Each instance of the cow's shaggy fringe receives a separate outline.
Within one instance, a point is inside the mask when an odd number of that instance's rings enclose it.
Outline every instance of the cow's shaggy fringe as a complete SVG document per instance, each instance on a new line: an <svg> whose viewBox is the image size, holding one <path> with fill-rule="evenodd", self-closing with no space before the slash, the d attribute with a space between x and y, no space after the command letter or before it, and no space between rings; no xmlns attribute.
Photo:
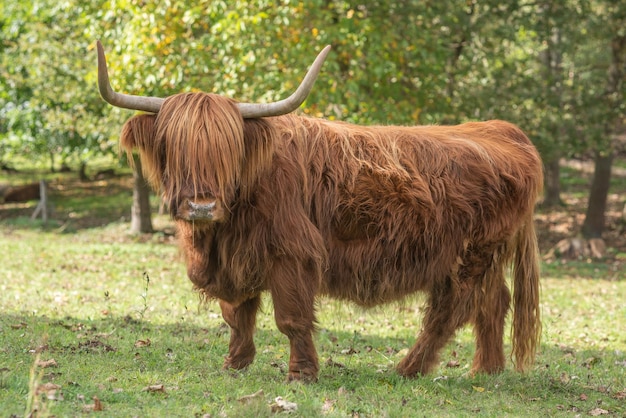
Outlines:
<svg viewBox="0 0 626 418"><path fill-rule="evenodd" d="M254 358L254 319L262 290L271 291L278 327L291 341L290 378L315 378L319 367L310 334L313 329L315 295L324 294L369 306L401 299L419 290L429 295L423 327L413 348L397 367L401 375L412 376L429 372L437 362L437 353L461 325L473 323L477 347L472 370L480 372L497 372L504 368L503 340L504 322L512 299L505 280L505 267L513 263L513 356L520 371L533 362L540 335L538 254L532 215L542 184L541 160L529 140L516 126L500 121L466 124L457 126L365 127L292 115L243 121L233 100L205 93L189 93L168 97L157 116L143 114L129 120L123 130L121 144L126 151L138 147L146 174L155 188L162 188L174 215L182 200L209 196L223 203L227 216L219 222L192 225L178 220L179 241L185 253L189 278L199 290L219 299L224 316L232 329L230 351L225 367L245 367Z"/></svg>

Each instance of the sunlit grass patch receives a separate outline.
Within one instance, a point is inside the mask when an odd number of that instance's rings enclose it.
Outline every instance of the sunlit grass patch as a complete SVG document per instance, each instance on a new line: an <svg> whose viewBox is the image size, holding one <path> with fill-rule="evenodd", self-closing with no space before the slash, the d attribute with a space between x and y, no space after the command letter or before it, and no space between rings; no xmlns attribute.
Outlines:
<svg viewBox="0 0 626 418"><path fill-rule="evenodd" d="M5 224L0 231L0 248L5 258L0 267L0 406L5 414L24 415L33 394L29 375L34 366L41 382L60 386L53 394L42 389L36 396L40 407L57 416L73 416L90 413L97 397L107 416L270 416L281 411L275 399L298 404L294 416L552 416L587 415L598 407L613 416L623 416L626 373L626 329L622 326L626 313L626 282L622 275L601 263L558 263L544 266L542 310L544 321L543 339L535 367L526 374L515 373L509 363L504 373L494 376L468 376L474 348L471 327L462 329L442 352L440 365L433 374L412 380L402 379L393 368L411 346L421 323L423 299L419 296L403 302L369 310L324 298L318 301L319 331L315 338L321 364L319 383L308 385L284 383L289 356L288 341L275 327L271 302L266 298L258 321L256 361L245 371L223 371L221 367L228 344L228 331L214 302L202 306L192 289L172 236L165 234L145 238L127 235L125 223L114 223L102 228L81 229L77 232L41 231ZM245 399L261 391L250 403Z"/></svg>

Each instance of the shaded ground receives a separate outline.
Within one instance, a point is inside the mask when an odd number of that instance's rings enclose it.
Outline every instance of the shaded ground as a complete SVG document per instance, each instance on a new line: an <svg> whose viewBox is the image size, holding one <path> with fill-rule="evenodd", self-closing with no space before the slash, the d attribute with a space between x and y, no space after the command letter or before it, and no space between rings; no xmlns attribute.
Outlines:
<svg viewBox="0 0 626 418"><path fill-rule="evenodd" d="M73 230L103 226L113 222L129 220L132 200L132 178L127 176L84 182L68 177L52 180L47 183L51 209L51 224L60 227L69 228ZM29 218L33 213L37 204L36 200L22 203L8 203L0 204L0 221L4 221L17 218Z"/></svg>
<svg viewBox="0 0 626 418"><path fill-rule="evenodd" d="M573 160L568 161L562 161L563 192L561 196L564 204L562 207L545 210L539 209L535 217L541 253L545 254L561 240L578 236L584 221L587 204L589 186L591 182L594 168L592 162ZM626 200L626 169L615 165L612 170L612 183L607 203L606 220L606 228L602 238L610 250L607 254L607 259L614 260L616 257L626 263L626 214L625 210Z"/></svg>

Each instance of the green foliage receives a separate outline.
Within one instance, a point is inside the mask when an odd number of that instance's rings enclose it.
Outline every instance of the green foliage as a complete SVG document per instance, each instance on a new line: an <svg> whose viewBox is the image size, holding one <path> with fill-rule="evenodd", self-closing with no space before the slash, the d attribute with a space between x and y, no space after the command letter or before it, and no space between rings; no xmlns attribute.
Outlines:
<svg viewBox="0 0 626 418"><path fill-rule="evenodd" d="M109 140L110 132L97 129L102 123L103 106L93 86L85 76L92 68L92 64L84 59L92 42L92 36L87 28L91 18L90 11L73 2L38 1L4 3L4 22L1 33L2 51L0 67L5 69L0 75L0 84L5 88L0 103L4 111L0 114L0 118L6 125L3 134L3 160L10 158L12 153L32 155L58 156L63 160L72 155L77 155L84 159L95 153L112 150L114 142Z"/></svg>
<svg viewBox="0 0 626 418"><path fill-rule="evenodd" d="M613 0L569 0L565 2L465 2L463 7L451 7L450 2L373 2L357 6L342 0L273 1L215 1L131 2L126 0L93 2L34 0L3 3L1 30L0 113L3 160L16 153L80 155L86 160L91 154L111 150L122 120L130 113L103 105L95 88L94 39L102 39L108 54L114 88L135 94L165 96L186 90L200 90L218 93L244 101L270 101L283 97L295 88L314 56L327 43L334 49L303 112L361 123L453 123L471 119L502 118L518 123L530 133L548 159L553 151L576 154L598 146L610 147L609 132L624 110L624 82L616 90L607 92L607 73L611 60L611 42L624 31L624 3Z"/></svg>

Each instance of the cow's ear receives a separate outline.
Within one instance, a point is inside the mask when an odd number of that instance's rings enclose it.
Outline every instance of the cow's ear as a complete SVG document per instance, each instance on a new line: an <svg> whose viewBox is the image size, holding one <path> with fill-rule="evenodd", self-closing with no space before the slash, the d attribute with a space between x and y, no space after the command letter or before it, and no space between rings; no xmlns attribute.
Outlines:
<svg viewBox="0 0 626 418"><path fill-rule="evenodd" d="M124 125L121 132L120 141L120 148L127 153L132 151L132 149L144 149L146 144L151 143L154 130L155 115L149 114L141 114L130 118Z"/></svg>

